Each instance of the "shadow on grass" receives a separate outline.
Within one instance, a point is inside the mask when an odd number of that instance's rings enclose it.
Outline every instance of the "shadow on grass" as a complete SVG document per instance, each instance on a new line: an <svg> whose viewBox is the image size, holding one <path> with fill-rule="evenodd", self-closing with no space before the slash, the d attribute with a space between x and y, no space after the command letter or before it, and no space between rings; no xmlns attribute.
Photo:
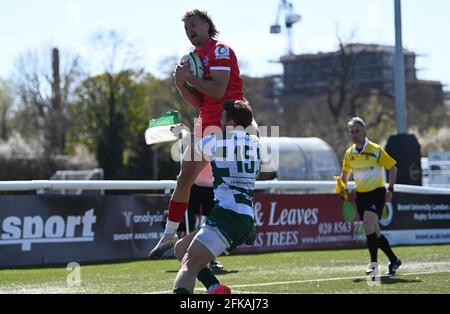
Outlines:
<svg viewBox="0 0 450 314"><path fill-rule="evenodd" d="M218 275L224 275L236 273L240 272L237 270L233 270L219 269L213 268L215 269L212 269L213 274Z"/></svg>
<svg viewBox="0 0 450 314"><path fill-rule="evenodd" d="M218 269L212 269L213 274L216 275L224 275L237 273L240 271L236 270L232 270ZM176 273L179 271L177 270L166 270L165 273Z"/></svg>
<svg viewBox="0 0 450 314"><path fill-rule="evenodd" d="M408 279L396 277L388 276L381 276L380 280L381 284L398 284L415 283L419 283L423 282L422 280L414 279ZM354 279L353 282L354 283L366 282L368 280L365 278L357 278L359 279Z"/></svg>

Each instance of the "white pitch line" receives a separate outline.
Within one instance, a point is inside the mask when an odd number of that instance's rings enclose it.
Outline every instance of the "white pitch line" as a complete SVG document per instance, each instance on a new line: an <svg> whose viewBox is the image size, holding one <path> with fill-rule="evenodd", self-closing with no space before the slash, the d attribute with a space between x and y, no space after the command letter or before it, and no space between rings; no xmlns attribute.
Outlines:
<svg viewBox="0 0 450 314"><path fill-rule="evenodd" d="M329 281L334 281L354 279L362 279L367 277L358 276L354 276L352 277L344 277L330 278L326 278L306 280L287 281L279 282L270 282L266 283L252 284L238 285L230 286L230 288L235 288L256 287L262 286L281 285L287 284L306 283L318 282ZM450 272L450 270L443 270L441 271L420 272L414 273L409 273L401 274L401 276L407 276L420 275L429 274L442 273L446 273Z"/></svg>
<svg viewBox="0 0 450 314"><path fill-rule="evenodd" d="M311 283L315 282L334 281L344 280L357 279L362 279L367 278L364 276L354 276L350 277L325 278L305 280L286 281L274 282L260 283L250 284L238 285L228 286L232 289L251 287L259 287L263 286L282 285L292 284L305 283ZM421 272L411 273L401 273L400 276L410 276L421 275L441 273L450 273L450 270L442 270L438 271ZM150 294L163 294L170 293L173 291L171 290L166 291L150 292ZM206 291L206 288L195 288L194 291Z"/></svg>

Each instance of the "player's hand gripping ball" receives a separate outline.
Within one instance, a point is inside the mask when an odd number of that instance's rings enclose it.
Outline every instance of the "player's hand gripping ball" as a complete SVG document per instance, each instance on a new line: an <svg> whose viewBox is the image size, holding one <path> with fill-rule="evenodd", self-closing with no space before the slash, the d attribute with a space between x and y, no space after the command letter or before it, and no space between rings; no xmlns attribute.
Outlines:
<svg viewBox="0 0 450 314"><path fill-rule="evenodd" d="M200 59L198 55L192 52L190 52L190 53L183 56L180 63L188 63L191 74L198 78L203 79L204 74L203 69L203 67ZM195 89L189 84L186 81L185 86L191 89Z"/></svg>

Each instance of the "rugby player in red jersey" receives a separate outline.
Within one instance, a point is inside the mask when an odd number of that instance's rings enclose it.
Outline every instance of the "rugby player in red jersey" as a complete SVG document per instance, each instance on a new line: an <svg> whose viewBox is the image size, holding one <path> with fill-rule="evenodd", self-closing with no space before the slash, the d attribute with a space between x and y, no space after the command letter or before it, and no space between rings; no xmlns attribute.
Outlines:
<svg viewBox="0 0 450 314"><path fill-rule="evenodd" d="M193 10L185 13L182 19L187 37L195 48L194 53L198 55L202 63L204 78L199 78L191 74L188 63L178 64L174 72L175 83L184 100L191 105L199 109L200 113L194 131L194 142L211 133L221 133L221 120L223 109L222 104L224 100L245 100L243 96L243 85L236 56L233 50L227 45L215 39L219 33L207 11ZM188 145L182 160L180 173L177 178L177 183L168 206L169 212L163 237L148 255L150 259L159 259L165 251L172 248L178 239L176 234L179 224L187 209L191 187L199 174L209 161L203 160L190 160L191 150Z"/></svg>

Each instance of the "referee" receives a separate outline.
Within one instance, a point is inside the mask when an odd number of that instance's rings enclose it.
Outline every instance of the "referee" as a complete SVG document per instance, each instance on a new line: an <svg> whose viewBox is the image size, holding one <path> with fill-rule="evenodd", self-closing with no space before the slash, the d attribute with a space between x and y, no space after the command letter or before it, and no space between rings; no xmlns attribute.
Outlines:
<svg viewBox="0 0 450 314"><path fill-rule="evenodd" d="M366 271L366 275L374 276L377 275L379 270L377 257L379 248L384 252L389 259L388 270L387 275L395 275L396 271L401 266L401 260L395 255L390 246L388 241L380 232L379 220L386 202L391 202L393 197L394 187L397 175L396 161L390 156L379 145L368 140L366 136L366 126L364 121L358 117L353 117L348 123L348 130L354 144L346 151L343 162L342 172L340 177L344 184L347 184L351 172L356 184L356 203L359 215L363 222L365 232L367 239L367 244L371 260ZM389 185L387 191L385 188L385 169L389 170ZM348 193L344 189L343 193Z"/></svg>

